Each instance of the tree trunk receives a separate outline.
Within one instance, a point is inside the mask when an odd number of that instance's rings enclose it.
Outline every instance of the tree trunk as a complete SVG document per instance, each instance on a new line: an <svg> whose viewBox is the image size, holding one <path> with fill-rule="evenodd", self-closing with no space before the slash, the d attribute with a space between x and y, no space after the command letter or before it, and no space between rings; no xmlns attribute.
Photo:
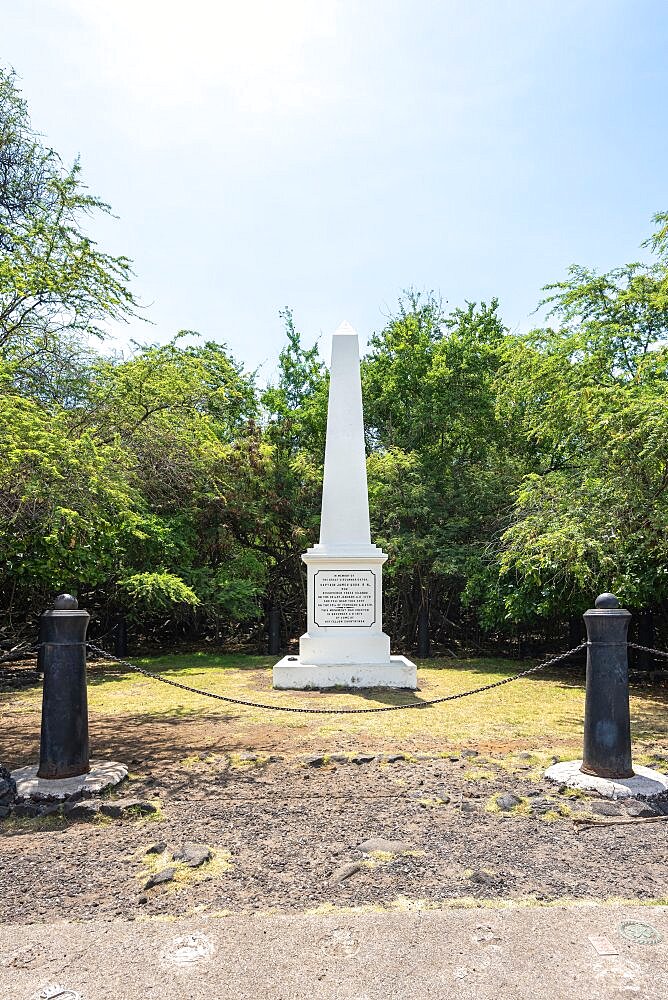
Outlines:
<svg viewBox="0 0 668 1000"><path fill-rule="evenodd" d="M420 606L418 611L417 632L417 656L420 658L428 658L430 654L429 606L426 596L424 600Z"/></svg>
<svg viewBox="0 0 668 1000"><path fill-rule="evenodd" d="M115 621L113 631L113 639L114 655L123 658L128 655L128 647L127 624L124 615L117 615Z"/></svg>
<svg viewBox="0 0 668 1000"><path fill-rule="evenodd" d="M656 640L654 614L652 609L647 608L640 611L637 617L637 640L640 645L654 647ZM636 664L636 668L643 671L651 671L654 667L653 661L651 655L642 651L636 651L637 655Z"/></svg>
<svg viewBox="0 0 668 1000"><path fill-rule="evenodd" d="M268 616L268 655L279 655L281 648L280 611L280 609L276 603L272 601L269 607Z"/></svg>

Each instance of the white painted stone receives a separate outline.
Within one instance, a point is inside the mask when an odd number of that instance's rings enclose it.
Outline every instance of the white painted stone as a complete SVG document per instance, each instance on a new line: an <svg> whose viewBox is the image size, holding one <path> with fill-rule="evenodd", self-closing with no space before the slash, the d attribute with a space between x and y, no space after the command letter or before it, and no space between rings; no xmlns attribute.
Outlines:
<svg viewBox="0 0 668 1000"><path fill-rule="evenodd" d="M318 689L339 687L354 688L402 688L415 689L415 665L404 656L391 656L388 663L369 664L311 664L303 662L301 658L285 656L274 668L273 688L284 689Z"/></svg>
<svg viewBox="0 0 668 1000"><path fill-rule="evenodd" d="M389 637L382 631L382 566L388 556L371 542L364 437L358 337L350 325L344 322L333 335L320 535L319 543L309 548L302 557L307 566L307 631L300 639L299 659L284 657L273 669L273 683L276 688L326 688L335 686L417 688L416 666L404 657L391 657Z"/></svg>
<svg viewBox="0 0 668 1000"><path fill-rule="evenodd" d="M557 783L573 788L595 792L606 798L619 799L640 797L644 799L659 795L668 791L668 776L650 768L635 765L633 778L613 779L586 774L581 771L582 759L553 764L545 773L545 777Z"/></svg>
<svg viewBox="0 0 668 1000"><path fill-rule="evenodd" d="M128 767L120 762L106 761L90 761L90 773L63 779L47 779L37 777L38 764L25 766L12 772L12 776L17 783L17 800L48 801L63 801L75 794L94 795L118 784L128 776Z"/></svg>

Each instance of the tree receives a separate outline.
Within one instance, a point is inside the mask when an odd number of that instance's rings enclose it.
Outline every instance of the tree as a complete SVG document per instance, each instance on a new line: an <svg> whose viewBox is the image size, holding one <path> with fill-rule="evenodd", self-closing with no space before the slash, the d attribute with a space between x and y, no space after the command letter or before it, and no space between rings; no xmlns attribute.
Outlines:
<svg viewBox="0 0 668 1000"><path fill-rule="evenodd" d="M317 539L325 443L328 384L328 373L319 356L317 344L309 348L303 348L301 335L295 327L291 310L286 308L281 314L285 324L287 343L280 354L278 380L263 393L261 401L265 416L263 458L260 466L262 479L258 484L257 544L268 557L267 610L275 614L280 609L288 632L293 633L303 626L305 598L305 581L301 556L305 549Z"/></svg>
<svg viewBox="0 0 668 1000"><path fill-rule="evenodd" d="M66 169L55 151L44 146L31 124L26 103L20 95L15 74L0 68L0 350L16 385L37 395L54 381L59 382L79 356L89 336L104 337L103 320L125 320L137 314L137 302L129 286L131 263L126 257L106 254L85 231L86 220L99 213L110 214L110 207L99 198L88 193L82 181L79 161Z"/></svg>
<svg viewBox="0 0 668 1000"><path fill-rule="evenodd" d="M506 430L495 414L494 374L500 362L506 332L498 316L496 301L446 312L434 296L408 292L383 331L372 338L370 353L363 365L365 411L371 453L368 464L371 512L377 539L389 551L387 605L391 607L397 637L413 640L420 611L431 605L433 618L447 635L469 579L482 559L484 547L500 523L499 496L517 480L516 465L506 457Z"/></svg>
<svg viewBox="0 0 668 1000"><path fill-rule="evenodd" d="M649 263L633 263L601 275L584 267L572 266L565 281L547 287L546 303L556 323L510 342L499 382L499 412L504 420L517 423L535 453L536 467L521 483L510 523L502 537L498 556L505 613L514 619L580 613L600 590L614 590L626 604L637 607L652 606L668 597L668 215L655 216L659 228L645 244L654 254Z"/></svg>

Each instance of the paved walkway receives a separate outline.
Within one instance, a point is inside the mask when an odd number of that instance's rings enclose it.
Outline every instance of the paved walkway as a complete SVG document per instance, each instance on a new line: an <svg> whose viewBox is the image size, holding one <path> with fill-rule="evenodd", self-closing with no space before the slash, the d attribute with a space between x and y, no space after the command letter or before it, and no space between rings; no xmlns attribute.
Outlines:
<svg viewBox="0 0 668 1000"><path fill-rule="evenodd" d="M308 915L208 916L158 920L44 924L0 926L0 997L4 1000L30 1000L45 988L60 986L59 1000L72 1000L78 994L85 1000L269 1000L427 1000L445 998L464 1000L605 1000L612 997L663 1000L668 996L668 907L590 905L575 907L494 910L485 908L420 912ZM620 929L627 921L651 926L656 944L627 940Z"/></svg>

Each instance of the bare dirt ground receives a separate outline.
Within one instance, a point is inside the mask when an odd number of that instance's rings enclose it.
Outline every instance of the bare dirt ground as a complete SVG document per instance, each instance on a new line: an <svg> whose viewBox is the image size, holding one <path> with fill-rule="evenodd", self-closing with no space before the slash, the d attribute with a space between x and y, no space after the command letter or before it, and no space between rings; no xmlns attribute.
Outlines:
<svg viewBox="0 0 668 1000"><path fill-rule="evenodd" d="M131 778L113 794L160 801L158 817L84 822L53 818L7 821L0 829L0 922L23 923L235 912L304 911L356 907L404 908L533 903L547 904L565 900L667 899L668 821L579 830L572 818L602 807L589 798L568 796L540 777L546 762L539 753L484 754L469 750L446 756L390 760L392 754L333 755L342 759L273 756L270 750L246 755L208 749L177 762L160 752L161 736L148 741L141 756L130 756L136 734L127 732ZM171 852L186 841L210 846L214 859L196 869L180 870L176 881L145 890L148 874L170 864ZM363 854L359 845L375 836L403 842L400 849ZM511 811L499 811L497 796L513 791L522 801ZM616 817L596 814L596 820L609 823L628 816L623 805L603 806ZM158 842L167 846L156 854L145 853Z"/></svg>

